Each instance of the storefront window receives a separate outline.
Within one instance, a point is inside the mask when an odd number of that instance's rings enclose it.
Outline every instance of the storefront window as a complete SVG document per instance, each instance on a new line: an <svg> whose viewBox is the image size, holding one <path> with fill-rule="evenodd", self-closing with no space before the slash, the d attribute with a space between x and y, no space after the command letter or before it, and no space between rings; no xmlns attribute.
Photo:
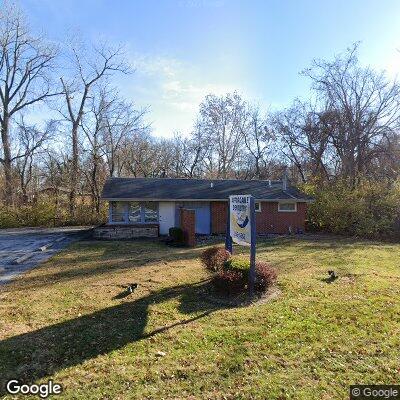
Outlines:
<svg viewBox="0 0 400 400"><path fill-rule="evenodd" d="M158 202L111 202L110 222L117 223L129 223L133 224L148 223L158 223Z"/></svg>
<svg viewBox="0 0 400 400"><path fill-rule="evenodd" d="M140 223L141 221L141 210L140 203L138 202L130 202L129 205L128 219L130 223Z"/></svg>
<svg viewBox="0 0 400 400"><path fill-rule="evenodd" d="M158 204L155 202L145 202L147 203L143 203L144 213L144 222L147 223L157 222L158 220Z"/></svg>

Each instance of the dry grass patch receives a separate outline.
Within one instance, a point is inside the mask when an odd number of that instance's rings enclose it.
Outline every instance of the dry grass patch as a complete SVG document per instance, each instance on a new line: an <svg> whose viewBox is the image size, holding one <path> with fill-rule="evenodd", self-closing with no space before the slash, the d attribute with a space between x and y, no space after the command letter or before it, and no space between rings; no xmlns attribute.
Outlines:
<svg viewBox="0 0 400 400"><path fill-rule="evenodd" d="M258 257L273 264L278 270L278 286L282 293L275 301L253 307L232 308L210 302L204 294L208 289L207 275L197 259L204 248L190 249L169 248L157 242L109 242L87 241L75 244L58 255L1 290L0 323L0 381L16 376L26 382L43 381L51 378L65 387L62 398L96 399L100 398L121 399L186 398L335 399L347 398L349 384L360 382L379 383L398 383L400 351L400 245L375 242L324 238L320 240L280 239L258 243ZM340 277L330 285L323 281L329 268L335 270ZM132 295L124 296L125 286L138 281L139 286Z"/></svg>

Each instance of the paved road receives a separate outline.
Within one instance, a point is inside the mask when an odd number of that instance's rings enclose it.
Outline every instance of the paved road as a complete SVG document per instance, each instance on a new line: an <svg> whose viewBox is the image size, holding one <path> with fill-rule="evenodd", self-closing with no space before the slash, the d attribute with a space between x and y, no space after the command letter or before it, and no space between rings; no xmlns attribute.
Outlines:
<svg viewBox="0 0 400 400"><path fill-rule="evenodd" d="M64 227L62 228L30 228L0 229L0 285L8 282L20 274L28 270L33 268L49 258L53 255L61 250L74 241L78 240L90 232L91 227Z"/></svg>

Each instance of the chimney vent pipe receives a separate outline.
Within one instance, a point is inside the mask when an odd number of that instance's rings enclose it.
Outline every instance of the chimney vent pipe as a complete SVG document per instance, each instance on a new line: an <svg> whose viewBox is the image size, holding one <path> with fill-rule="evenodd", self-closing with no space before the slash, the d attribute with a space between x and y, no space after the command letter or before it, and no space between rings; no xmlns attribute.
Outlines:
<svg viewBox="0 0 400 400"><path fill-rule="evenodd" d="M288 182L288 177L287 172L286 170L282 178L282 187L285 192L287 190Z"/></svg>

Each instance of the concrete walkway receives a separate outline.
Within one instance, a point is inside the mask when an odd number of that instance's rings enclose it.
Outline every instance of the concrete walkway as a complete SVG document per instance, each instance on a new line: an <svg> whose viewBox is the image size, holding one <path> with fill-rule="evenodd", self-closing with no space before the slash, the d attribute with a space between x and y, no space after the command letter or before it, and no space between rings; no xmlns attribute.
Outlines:
<svg viewBox="0 0 400 400"><path fill-rule="evenodd" d="M4 284L8 282L24 272L35 267L55 254L73 242L78 240L90 234L92 227L62 227L60 228L28 228L0 229L0 285Z"/></svg>

